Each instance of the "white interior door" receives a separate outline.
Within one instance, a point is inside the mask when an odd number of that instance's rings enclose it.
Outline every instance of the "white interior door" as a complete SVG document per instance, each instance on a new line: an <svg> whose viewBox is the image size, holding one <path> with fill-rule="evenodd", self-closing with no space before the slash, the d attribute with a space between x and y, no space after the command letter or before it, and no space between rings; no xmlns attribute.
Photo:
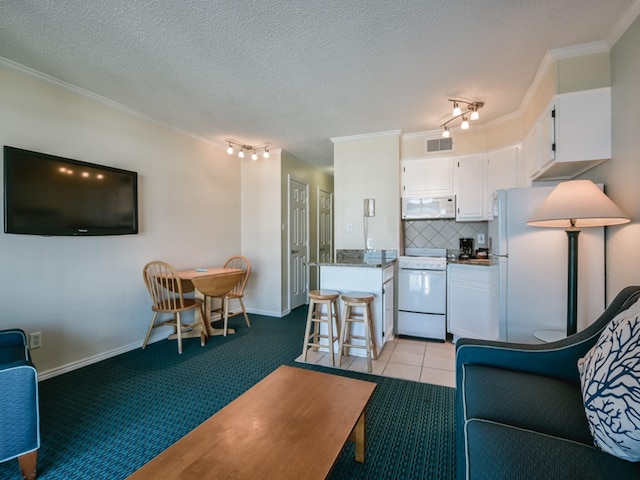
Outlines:
<svg viewBox="0 0 640 480"><path fill-rule="evenodd" d="M290 178L289 183L289 244L290 248L289 263L289 308L292 310L306 303L308 286L307 277L308 241L308 185Z"/></svg>
<svg viewBox="0 0 640 480"><path fill-rule="evenodd" d="M333 237L332 230L332 198L333 194L319 188L318 215L318 254L317 258L319 263L330 263L332 259L332 250L333 252L332 241ZM320 285L320 269L317 267L317 285Z"/></svg>

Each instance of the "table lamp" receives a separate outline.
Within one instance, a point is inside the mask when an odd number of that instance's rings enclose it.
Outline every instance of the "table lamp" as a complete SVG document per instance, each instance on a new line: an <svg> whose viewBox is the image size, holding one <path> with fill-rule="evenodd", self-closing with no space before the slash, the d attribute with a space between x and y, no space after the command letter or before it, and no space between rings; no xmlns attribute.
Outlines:
<svg viewBox="0 0 640 480"><path fill-rule="evenodd" d="M618 225L627 223L631 220L590 180L573 180L558 184L555 188L533 214L526 225L542 227L564 227L568 238L568 293L567 316L567 336L577 333L578 236L581 228Z"/></svg>

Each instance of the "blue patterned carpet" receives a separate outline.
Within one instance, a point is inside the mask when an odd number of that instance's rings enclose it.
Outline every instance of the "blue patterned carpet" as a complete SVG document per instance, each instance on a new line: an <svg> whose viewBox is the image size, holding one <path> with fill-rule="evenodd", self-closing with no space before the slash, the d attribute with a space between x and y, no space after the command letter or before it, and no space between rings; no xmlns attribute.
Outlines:
<svg viewBox="0 0 640 480"><path fill-rule="evenodd" d="M38 464L39 480L101 479L110 480L125 478L252 386L282 364L372 381L378 385L367 410L367 447L365 464L355 463L352 443L348 442L331 475L330 479L450 479L455 477L454 446L454 389L438 386L296 363L294 359L300 354L304 332L306 308L302 308L281 319L251 314L252 328L247 328L242 317L236 317L229 322L237 330L235 335L211 338L205 347L200 347L199 339L184 340L184 354L178 355L175 341L162 341L45 381L40 382L41 446ZM0 464L0 479L20 479L17 459ZM213 467L210 478L217 478Z"/></svg>

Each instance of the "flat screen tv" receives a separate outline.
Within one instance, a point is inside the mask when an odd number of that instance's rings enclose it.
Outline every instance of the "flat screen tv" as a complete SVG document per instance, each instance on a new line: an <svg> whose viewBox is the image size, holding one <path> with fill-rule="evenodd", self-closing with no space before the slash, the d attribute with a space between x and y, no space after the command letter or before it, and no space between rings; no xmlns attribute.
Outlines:
<svg viewBox="0 0 640 480"><path fill-rule="evenodd" d="M5 233L51 236L92 236L138 234L137 184L137 172L99 165L6 146L4 150L4 229Z"/></svg>

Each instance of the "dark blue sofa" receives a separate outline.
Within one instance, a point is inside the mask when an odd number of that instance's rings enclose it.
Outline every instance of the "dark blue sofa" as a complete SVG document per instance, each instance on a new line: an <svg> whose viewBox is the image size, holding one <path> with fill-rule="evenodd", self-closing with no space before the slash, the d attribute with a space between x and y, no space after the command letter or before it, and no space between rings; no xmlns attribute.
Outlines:
<svg viewBox="0 0 640 480"><path fill-rule="evenodd" d="M0 462L8 461L17 457L23 478L30 479L36 479L36 467L38 450L40 445L38 391L37 372L31 360L24 331L17 329L0 331Z"/></svg>
<svg viewBox="0 0 640 480"><path fill-rule="evenodd" d="M640 463L632 463L604 452L595 447L589 428L582 400L577 362L597 341L602 331L615 316L635 302L640 295L640 286L632 286L622 290L602 315L586 329L560 341L541 345L515 344L502 342L460 339L456 347L456 470L458 479L512 480L517 479L640 479Z"/></svg>

